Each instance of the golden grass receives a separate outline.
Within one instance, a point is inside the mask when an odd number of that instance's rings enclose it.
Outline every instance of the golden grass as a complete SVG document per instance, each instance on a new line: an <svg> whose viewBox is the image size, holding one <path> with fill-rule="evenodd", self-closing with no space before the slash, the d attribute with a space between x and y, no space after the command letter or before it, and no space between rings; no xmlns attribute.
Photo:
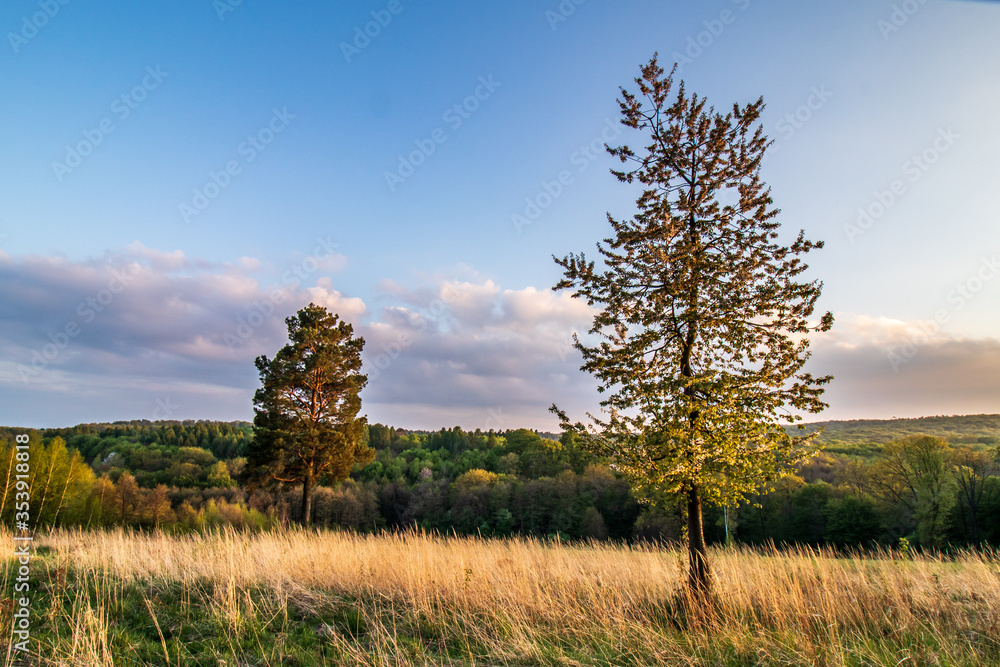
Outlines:
<svg viewBox="0 0 1000 667"><path fill-rule="evenodd" d="M679 550L605 544L561 545L520 538L500 541L407 534L367 535L299 530L258 534L224 532L178 537L160 533L60 530L38 540L52 550L42 565L47 573L64 568L75 573L74 585L59 593L68 602L47 612L53 625L69 628L51 641L51 664L133 664L114 640L115 621L110 610L140 589L155 642L161 645L159 664L183 664L184 643L163 638L183 636L182 625L208 619L225 640L213 649L221 664L258 665L288 663L297 638L287 635L290 614L318 638L316 658L288 664L530 664L837 665L1000 664L1000 562L994 553L966 552L951 560L922 556L911 558L838 558L826 551L729 548L712 550L716 592L707 612L693 616L677 594L686 580L686 558ZM353 608L359 632L342 631L325 620L330 612ZM181 591L184 614L171 622L160 598L170 588Z"/></svg>

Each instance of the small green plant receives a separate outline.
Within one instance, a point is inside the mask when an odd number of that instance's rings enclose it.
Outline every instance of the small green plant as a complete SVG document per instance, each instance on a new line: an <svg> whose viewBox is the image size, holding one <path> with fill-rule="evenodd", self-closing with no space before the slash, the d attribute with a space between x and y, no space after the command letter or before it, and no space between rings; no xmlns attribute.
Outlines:
<svg viewBox="0 0 1000 667"><path fill-rule="evenodd" d="M899 537L898 547L901 557L905 559L912 559L912 553L909 540L905 537Z"/></svg>

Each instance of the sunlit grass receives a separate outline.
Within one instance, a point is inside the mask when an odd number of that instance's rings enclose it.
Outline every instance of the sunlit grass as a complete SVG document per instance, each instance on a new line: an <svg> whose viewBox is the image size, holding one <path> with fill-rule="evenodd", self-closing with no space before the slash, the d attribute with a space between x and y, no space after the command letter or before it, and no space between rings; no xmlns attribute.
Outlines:
<svg viewBox="0 0 1000 667"><path fill-rule="evenodd" d="M838 558L824 551L733 548L713 550L716 593L705 613L693 614L677 594L687 579L683 552L648 546L550 544L530 539L491 541L418 535L363 535L299 530L258 534L227 532L188 536L68 530L55 532L38 540L42 553L34 562L32 625L38 664L87 665L311 665L315 664L640 665L977 665L1000 664L1000 561L995 553L966 552L951 560L921 556L904 560L885 553L869 558ZM3 583L4 597L12 596L14 561L8 560Z"/></svg>

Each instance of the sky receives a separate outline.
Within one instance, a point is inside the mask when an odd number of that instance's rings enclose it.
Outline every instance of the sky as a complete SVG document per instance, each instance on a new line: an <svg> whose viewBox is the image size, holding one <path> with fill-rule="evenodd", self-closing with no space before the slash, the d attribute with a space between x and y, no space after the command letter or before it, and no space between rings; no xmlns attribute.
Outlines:
<svg viewBox="0 0 1000 667"><path fill-rule="evenodd" d="M636 190L616 182L604 143L642 145L642 137L619 125L617 98L654 54L720 111L764 97L763 128L774 142L763 168L787 240L800 231L827 245L810 254L808 277L825 283L819 308L836 315L834 330L813 336L808 372L835 376L824 397L831 407L811 420L1000 413L1000 192L995 155L1000 154L1000 3L941 0L794 2L790 0L637 1L553 0L447 4L410 0L274 3L239 0L119 1L7 0L0 9L0 423L34 428L128 419L252 419L256 355L272 355L286 342L284 318L313 301L341 315L366 339L363 410L370 420L408 428L557 428L548 408L554 401L578 419L601 398L569 341L594 318L587 304L551 289L561 274L551 257L593 249L610 231L605 214L633 215Z"/></svg>

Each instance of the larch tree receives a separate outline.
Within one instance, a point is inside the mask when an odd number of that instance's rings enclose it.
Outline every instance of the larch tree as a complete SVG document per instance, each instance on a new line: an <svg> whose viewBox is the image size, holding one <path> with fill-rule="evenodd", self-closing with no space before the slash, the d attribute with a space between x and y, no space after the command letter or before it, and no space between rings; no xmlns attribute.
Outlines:
<svg viewBox="0 0 1000 667"><path fill-rule="evenodd" d="M116 482L115 487L117 495L116 499L119 509L119 517L122 525L127 526L137 517L140 507L141 494L140 489L133 475L128 472L123 472Z"/></svg>
<svg viewBox="0 0 1000 667"><path fill-rule="evenodd" d="M368 380L361 372L364 338L353 336L353 327L321 306L311 304L286 320L289 342L271 359L261 355L255 361L262 386L254 394L254 439L248 447L246 473L252 485L302 486L302 515L304 524L310 522L312 492L321 479L333 481L346 478L355 464L368 464L375 454L364 442L365 417L357 417L361 407L360 392Z"/></svg>
<svg viewBox="0 0 1000 667"><path fill-rule="evenodd" d="M674 82L674 71L665 76L655 57L642 68L635 94L622 87L619 101L623 126L648 134L649 144L639 153L626 145L605 148L627 168L611 172L622 182L643 187L632 219L607 218L614 234L597 245L602 260L600 267L580 253L554 259L565 273L553 290L568 289L597 309L588 338L574 341L584 360L582 367L600 381L602 416L588 415L593 423L571 422L566 413L553 405L564 430L578 434L581 445L609 458L647 500L679 499L686 509L690 588L697 593L709 592L712 580L704 536L702 504L730 506L770 487L809 454L815 434L790 435L782 425L827 407L819 398L831 377L814 377L802 369L810 354L807 333L828 330L834 322L831 313L812 318L823 283L798 279L807 268L800 256L823 244L806 240L801 230L789 246L783 245L769 188L761 180L760 167L769 142L758 123L764 104L762 99L721 114Z"/></svg>

